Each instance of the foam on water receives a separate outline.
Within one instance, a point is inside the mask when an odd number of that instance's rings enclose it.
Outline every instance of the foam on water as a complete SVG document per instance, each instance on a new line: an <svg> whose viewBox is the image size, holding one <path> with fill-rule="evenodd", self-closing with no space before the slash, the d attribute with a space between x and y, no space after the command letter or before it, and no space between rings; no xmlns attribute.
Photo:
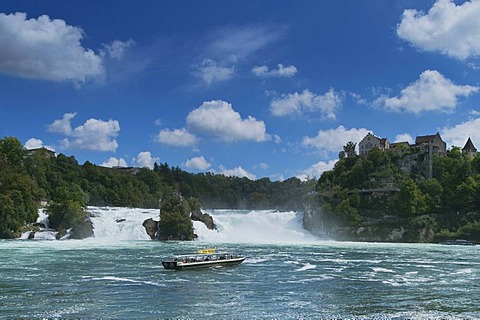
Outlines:
<svg viewBox="0 0 480 320"><path fill-rule="evenodd" d="M237 210L205 210L204 212L209 213L213 218L218 230L208 230L201 222L194 222L195 231L199 237L199 240L209 242L242 243L271 244L311 244L319 241L319 239L308 232L303 227L302 222L303 214L296 212L283 212L267 210L257 210L253 211Z"/></svg>
<svg viewBox="0 0 480 320"><path fill-rule="evenodd" d="M157 209L120 208L104 207L88 207L86 211L90 212L94 230L94 237L98 239L132 240L151 240L143 226L143 222L147 219L151 218L158 221L159 219L159 210Z"/></svg>

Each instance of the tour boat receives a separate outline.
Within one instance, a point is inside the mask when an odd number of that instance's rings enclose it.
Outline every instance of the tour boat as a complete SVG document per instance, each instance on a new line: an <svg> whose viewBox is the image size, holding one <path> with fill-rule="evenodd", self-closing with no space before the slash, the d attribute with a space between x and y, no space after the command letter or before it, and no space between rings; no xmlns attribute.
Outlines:
<svg viewBox="0 0 480 320"><path fill-rule="evenodd" d="M203 249L205 250L200 250L196 253L189 254L183 255L178 255L174 256L171 260L162 261L162 264L165 269L173 269L178 270L191 269L211 267L226 266L237 265L241 263L245 260L244 256L226 252L218 252L214 249Z"/></svg>
<svg viewBox="0 0 480 320"><path fill-rule="evenodd" d="M475 246L476 244L475 242L467 240L461 239L457 239L453 240L448 240L440 242L440 244L445 245L456 245L471 246Z"/></svg>

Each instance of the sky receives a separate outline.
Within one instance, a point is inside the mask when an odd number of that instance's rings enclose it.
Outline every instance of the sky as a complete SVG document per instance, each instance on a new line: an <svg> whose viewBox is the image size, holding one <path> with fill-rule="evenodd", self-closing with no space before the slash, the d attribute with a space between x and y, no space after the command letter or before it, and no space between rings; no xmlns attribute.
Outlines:
<svg viewBox="0 0 480 320"><path fill-rule="evenodd" d="M43 147L77 158L80 165L87 161L103 166L131 166L152 168L154 163L164 163L193 173L206 172L258 179L318 178L323 171L332 169L347 141L358 143L368 132L392 142L414 142L416 136L440 133L448 148L463 147L469 136L476 147L480 145L480 1L416 0L335 0L329 1L203 0L82 1L74 0L2 0L0 4L0 138L15 136L29 149Z"/></svg>

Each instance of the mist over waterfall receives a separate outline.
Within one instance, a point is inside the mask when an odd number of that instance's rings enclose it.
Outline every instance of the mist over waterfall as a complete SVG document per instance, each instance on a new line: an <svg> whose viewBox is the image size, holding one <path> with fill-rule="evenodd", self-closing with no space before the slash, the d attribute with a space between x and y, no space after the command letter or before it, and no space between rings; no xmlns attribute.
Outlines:
<svg viewBox="0 0 480 320"><path fill-rule="evenodd" d="M115 207L88 207L87 210L90 214L94 230L94 237L98 239L121 240L150 240L150 239L142 223L147 219L151 218L158 221L159 219L159 209L153 209L123 208Z"/></svg>
<svg viewBox="0 0 480 320"><path fill-rule="evenodd" d="M199 237L198 240L209 242L240 243L281 244L293 244L312 243L321 240L311 234L303 228L303 213L295 212L283 212L267 210L203 210L203 212L211 215L218 229L219 230L209 230L200 222L194 222L195 231Z"/></svg>
<svg viewBox="0 0 480 320"><path fill-rule="evenodd" d="M311 234L303 228L303 213L295 212L283 212L268 210L201 210L212 216L218 230L210 230L201 222L193 221L195 232L198 236L197 241L215 243L247 243L270 244L299 244L316 242L320 239ZM93 226L94 238L109 240L151 240L142 224L147 219L159 220L159 209L148 209L113 207L87 207ZM41 218L47 221L48 217L42 210Z"/></svg>

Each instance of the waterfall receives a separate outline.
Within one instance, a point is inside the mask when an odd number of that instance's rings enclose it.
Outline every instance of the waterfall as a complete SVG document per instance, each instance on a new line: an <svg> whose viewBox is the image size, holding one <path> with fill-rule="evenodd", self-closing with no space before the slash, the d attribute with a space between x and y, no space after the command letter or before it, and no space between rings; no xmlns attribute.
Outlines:
<svg viewBox="0 0 480 320"><path fill-rule="evenodd" d="M99 239L120 240L150 240L150 239L142 223L147 219L151 218L158 221L159 219L159 209L153 209L123 208L117 207L88 207L87 210L90 214L95 238Z"/></svg>
<svg viewBox="0 0 480 320"><path fill-rule="evenodd" d="M49 222L48 215L45 210L45 209L42 208L38 210L38 217L35 223L39 226L39 230L34 233L33 238L33 239L40 240L55 240L58 232L52 229L49 229ZM27 239L29 238L32 231L26 231L21 235L20 239Z"/></svg>
<svg viewBox="0 0 480 320"><path fill-rule="evenodd" d="M307 244L314 243L320 240L303 228L303 213L295 212L283 212L268 210L201 210L212 216L218 230L209 230L202 222L194 221L194 231L198 236L198 241L218 243L247 243L270 244ZM92 222L95 239L116 240L151 240L142 224L146 220L150 218L159 221L159 209L147 209L112 207L87 207ZM47 228L35 233L35 239L55 239L56 233ZM48 217L43 210L39 210L38 223L44 223L48 228ZM23 238L28 238L28 234L24 234Z"/></svg>
<svg viewBox="0 0 480 320"><path fill-rule="evenodd" d="M279 244L294 244L313 243L320 240L304 229L302 224L303 214L298 212L283 212L267 210L256 210L252 211L244 210L204 210L205 213L209 213L217 226L218 230L208 230L201 222L194 222L195 229L200 241L217 242L240 243Z"/></svg>

